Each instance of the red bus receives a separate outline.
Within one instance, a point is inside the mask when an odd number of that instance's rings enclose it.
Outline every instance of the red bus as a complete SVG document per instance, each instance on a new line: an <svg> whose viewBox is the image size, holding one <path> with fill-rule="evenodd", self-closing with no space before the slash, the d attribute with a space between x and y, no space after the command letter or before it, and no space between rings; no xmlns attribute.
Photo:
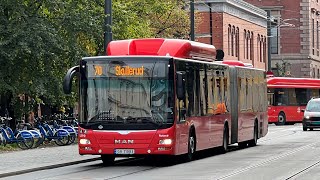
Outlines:
<svg viewBox="0 0 320 180"><path fill-rule="evenodd" d="M274 123L277 125L281 125L293 123L302 122L303 118L303 113L301 110L305 108L308 101L313 97L319 97L320 91L320 79L304 78L279 77L278 77L271 77L267 79L268 93L268 119L269 123Z"/></svg>
<svg viewBox="0 0 320 180"><path fill-rule="evenodd" d="M112 163L115 157L124 156L181 155L191 161L196 151L216 147L220 147L222 151L227 151L228 145L237 143L241 146L255 146L258 139L266 135L268 123L267 118L267 88L265 71L247 67L242 62L231 61L217 62L214 58L222 59L223 52L216 50L214 46L186 40L168 39L135 39L129 40L112 41L107 48L108 56L92 57L83 58L78 66L71 68L66 75L63 84L65 93L70 93L73 75L80 74L79 86L79 154L84 155L91 154L100 155L104 164Z"/></svg>

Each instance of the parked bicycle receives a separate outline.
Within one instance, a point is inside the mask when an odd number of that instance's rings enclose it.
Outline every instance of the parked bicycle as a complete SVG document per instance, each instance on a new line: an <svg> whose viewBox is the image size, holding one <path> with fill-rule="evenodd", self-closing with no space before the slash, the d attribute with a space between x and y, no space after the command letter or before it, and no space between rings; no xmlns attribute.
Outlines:
<svg viewBox="0 0 320 180"><path fill-rule="evenodd" d="M34 139L34 143L33 148L37 148L38 147L42 144L43 140L43 137L39 130L35 128L29 123L25 123L22 121L18 121L18 124L16 126L16 130L19 131L26 130L32 133Z"/></svg>
<svg viewBox="0 0 320 180"><path fill-rule="evenodd" d="M15 134L13 131L10 127L7 126L7 123L3 123L11 120L11 118L5 117L0 117L2 124L0 124L0 131L2 139L1 142L4 146L7 144L11 144L16 143L20 149L28 149L32 148L34 143L34 139L32 133L26 130L18 131Z"/></svg>
<svg viewBox="0 0 320 180"><path fill-rule="evenodd" d="M66 145L68 145L70 141L70 134L67 130L63 129L55 129L50 126L47 122L38 122L37 121L36 126L39 130L43 138L41 143L43 143L45 141L54 141L57 145L61 146Z"/></svg>

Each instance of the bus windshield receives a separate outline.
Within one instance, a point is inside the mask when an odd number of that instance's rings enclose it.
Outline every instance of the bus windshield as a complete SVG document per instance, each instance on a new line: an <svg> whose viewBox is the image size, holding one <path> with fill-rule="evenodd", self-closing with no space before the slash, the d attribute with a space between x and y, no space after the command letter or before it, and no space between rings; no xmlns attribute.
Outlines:
<svg viewBox="0 0 320 180"><path fill-rule="evenodd" d="M157 61L150 59L139 60L135 59L109 59L102 61L89 60L84 62L86 69L81 78L81 98L82 108L80 124L84 125L86 128L112 130L156 129L165 128L173 124L173 89L172 85L173 77L173 71L168 60Z"/></svg>

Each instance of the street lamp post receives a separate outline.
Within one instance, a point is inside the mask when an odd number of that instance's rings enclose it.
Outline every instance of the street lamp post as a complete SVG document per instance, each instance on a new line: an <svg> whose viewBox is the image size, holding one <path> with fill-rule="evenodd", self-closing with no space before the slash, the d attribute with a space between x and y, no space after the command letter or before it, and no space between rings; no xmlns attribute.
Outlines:
<svg viewBox="0 0 320 180"><path fill-rule="evenodd" d="M104 51L106 56L107 54L107 46L112 40L112 27L111 29L112 23L112 0L105 0L105 18L104 35Z"/></svg>
<svg viewBox="0 0 320 180"><path fill-rule="evenodd" d="M269 9L267 12L267 19L268 17L267 21L268 19L267 24L267 28L268 44L268 62L267 71L271 71L271 14Z"/></svg>
<svg viewBox="0 0 320 180"><path fill-rule="evenodd" d="M271 34L271 28L274 27L280 28L283 27L295 27L295 25L287 22L288 21L297 21L299 20L295 18L285 19L281 19L280 22L276 23L278 24L276 26L274 22L272 19L271 15L270 10L267 10L267 18L268 16L267 23L267 28L268 46L268 60L267 71L271 71L272 70L271 61L271 37L274 37Z"/></svg>
<svg viewBox="0 0 320 180"><path fill-rule="evenodd" d="M195 25L194 20L194 0L190 0L190 40L193 41L195 40L194 23Z"/></svg>

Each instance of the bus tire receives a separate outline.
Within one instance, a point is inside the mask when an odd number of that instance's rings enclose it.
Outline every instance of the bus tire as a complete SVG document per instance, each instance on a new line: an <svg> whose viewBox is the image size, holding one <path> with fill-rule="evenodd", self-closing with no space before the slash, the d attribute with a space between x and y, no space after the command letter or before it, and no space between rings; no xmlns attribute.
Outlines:
<svg viewBox="0 0 320 180"><path fill-rule="evenodd" d="M101 159L103 163L104 166L109 166L114 164L115 156L111 155L103 154L102 156L101 154Z"/></svg>
<svg viewBox="0 0 320 180"><path fill-rule="evenodd" d="M251 148L252 147L257 145L258 135L258 126L256 121L254 127L253 136L254 136L252 140L251 139L248 144Z"/></svg>
<svg viewBox="0 0 320 180"><path fill-rule="evenodd" d="M229 132L228 134L229 130L228 132L228 127L225 125L223 133L223 142L221 148L221 153L226 153L228 150L228 146Z"/></svg>
<svg viewBox="0 0 320 180"><path fill-rule="evenodd" d="M196 138L194 130L191 130L189 134L188 143L188 152L185 157L185 161L187 161L188 162L193 160L196 150Z"/></svg>
<svg viewBox="0 0 320 180"><path fill-rule="evenodd" d="M303 131L307 131L307 127L303 126Z"/></svg>
<svg viewBox="0 0 320 180"><path fill-rule="evenodd" d="M274 124L279 125L285 125L286 121L286 116L284 112L280 112L278 116L278 122Z"/></svg>

